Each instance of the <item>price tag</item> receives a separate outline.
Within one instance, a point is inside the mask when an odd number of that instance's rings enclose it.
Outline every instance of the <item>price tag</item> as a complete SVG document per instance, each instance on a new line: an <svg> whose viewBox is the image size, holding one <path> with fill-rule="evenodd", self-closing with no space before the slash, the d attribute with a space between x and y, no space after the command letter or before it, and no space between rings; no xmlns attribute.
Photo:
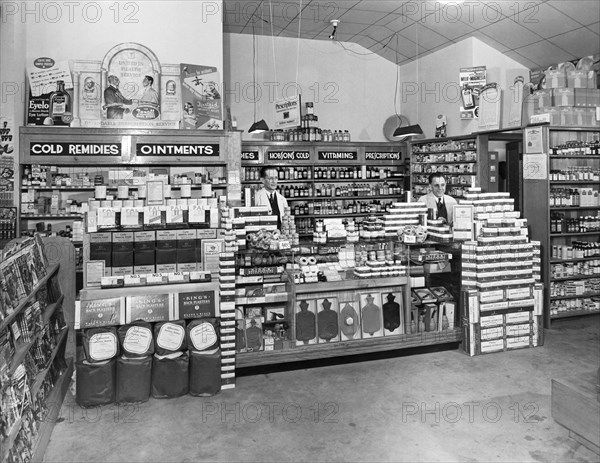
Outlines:
<svg viewBox="0 0 600 463"><path fill-rule="evenodd" d="M121 210L121 226L139 226L139 215L140 209L136 207L123 207Z"/></svg>
<svg viewBox="0 0 600 463"><path fill-rule="evenodd" d="M404 243L415 244L416 242L416 235L404 235L403 238Z"/></svg>
<svg viewBox="0 0 600 463"><path fill-rule="evenodd" d="M97 226L106 228L115 227L116 225L116 211L111 207L100 207L97 212Z"/></svg>
<svg viewBox="0 0 600 463"><path fill-rule="evenodd" d="M168 279L169 283L180 282L185 282L186 280L185 276L187 276L189 281L189 275L188 275L183 272L174 272L168 274Z"/></svg>
<svg viewBox="0 0 600 463"><path fill-rule="evenodd" d="M291 247L291 243L289 240L285 239L281 239L280 241L279 239L279 249L290 249Z"/></svg>
<svg viewBox="0 0 600 463"><path fill-rule="evenodd" d="M144 225L161 225L161 208L157 206L146 206L144 209Z"/></svg>
<svg viewBox="0 0 600 463"><path fill-rule="evenodd" d="M160 273L156 273L152 274L148 274L146 280L148 285L149 284L159 284L166 283L166 279L164 275Z"/></svg>
<svg viewBox="0 0 600 463"><path fill-rule="evenodd" d="M141 275L136 274L133 274L129 275L125 275L124 278L124 285L127 286L131 286L142 285L143 283Z"/></svg>
<svg viewBox="0 0 600 463"><path fill-rule="evenodd" d="M197 205L190 205L189 210L188 221L191 223L202 223L206 221L205 209L204 206L195 204Z"/></svg>
<svg viewBox="0 0 600 463"><path fill-rule="evenodd" d="M166 212L166 223L183 223L183 208L179 205L168 205Z"/></svg>
<svg viewBox="0 0 600 463"><path fill-rule="evenodd" d="M92 210L87 213L87 231L88 233L92 233L97 232L97 210Z"/></svg>

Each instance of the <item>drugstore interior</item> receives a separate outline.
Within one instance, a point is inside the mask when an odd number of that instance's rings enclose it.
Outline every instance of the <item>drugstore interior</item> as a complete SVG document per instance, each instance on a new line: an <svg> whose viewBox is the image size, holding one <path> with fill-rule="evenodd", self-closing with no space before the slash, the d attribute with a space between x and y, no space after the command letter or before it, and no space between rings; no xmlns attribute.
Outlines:
<svg viewBox="0 0 600 463"><path fill-rule="evenodd" d="M14 166L10 187L1 191L0 206L15 213L3 218L2 269L4 297L13 274L22 287L12 302L4 298L0 331L2 395L0 450L3 462L42 461L596 461L599 453L600 171L598 56L600 6L597 1L483 2L471 5L366 0L325 5L315 2L237 2L217 1L31 6L3 1L1 77L3 91L2 120L14 138L3 138L2 166ZM43 56L72 67L74 82L82 82L76 120L86 121L82 76L126 52L143 54L158 62L164 126L93 125L96 107L88 110L88 126L50 127L31 122L30 62ZM183 101L168 109L168 75L185 87L182 63L194 63L221 78L222 116L217 130L186 130ZM450 227L417 199L429 192L429 174L443 173L447 192L459 202ZM258 201L262 167L276 168L278 190L289 206L278 219ZM285 125L280 105L296 103L298 125ZM394 137L395 128L419 124L418 136ZM263 118L272 130L249 134L250 126ZM463 79L481 77L482 67L486 81L477 88L463 85ZM480 98L477 117L469 99L491 91L496 99ZM97 149L101 155L85 157L86 149ZM232 432L243 445L231 445Z"/></svg>

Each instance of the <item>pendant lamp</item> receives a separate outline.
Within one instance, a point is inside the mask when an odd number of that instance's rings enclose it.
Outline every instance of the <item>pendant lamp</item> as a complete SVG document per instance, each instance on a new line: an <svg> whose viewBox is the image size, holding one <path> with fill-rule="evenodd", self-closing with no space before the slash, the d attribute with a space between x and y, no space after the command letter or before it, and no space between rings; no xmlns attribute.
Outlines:
<svg viewBox="0 0 600 463"><path fill-rule="evenodd" d="M268 126L264 119L257 121L256 114L256 39L255 35L254 24L253 25L253 87L255 91L253 100L254 112L254 122L248 131L250 133L261 133L269 130Z"/></svg>
<svg viewBox="0 0 600 463"><path fill-rule="evenodd" d="M404 126L400 126L394 131L393 136L397 138L404 138L410 136L423 135L423 131L419 124L413 124L415 125Z"/></svg>

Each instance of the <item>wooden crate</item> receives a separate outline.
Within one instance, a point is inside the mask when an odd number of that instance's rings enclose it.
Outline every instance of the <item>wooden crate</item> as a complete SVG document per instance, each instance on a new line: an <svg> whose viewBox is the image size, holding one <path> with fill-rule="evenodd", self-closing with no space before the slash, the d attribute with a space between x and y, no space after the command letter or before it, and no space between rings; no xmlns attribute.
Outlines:
<svg viewBox="0 0 600 463"><path fill-rule="evenodd" d="M600 402L598 401L596 385L598 380L598 375L596 371L592 371L586 374L577 375L566 379L552 379L551 412L554 420L569 430L569 436L596 453L600 455Z"/></svg>

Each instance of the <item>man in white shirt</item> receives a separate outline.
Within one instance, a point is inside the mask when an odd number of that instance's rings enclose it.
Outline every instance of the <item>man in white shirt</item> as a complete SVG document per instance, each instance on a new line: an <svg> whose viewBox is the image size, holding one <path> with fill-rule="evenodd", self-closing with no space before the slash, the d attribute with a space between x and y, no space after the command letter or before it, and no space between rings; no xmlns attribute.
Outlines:
<svg viewBox="0 0 600 463"><path fill-rule="evenodd" d="M281 220L288 205L286 198L277 191L278 176L278 172L276 168L264 166L260 171L260 175L263 182L263 187L256 192L255 197L255 205L260 206L269 206L272 215L277 215L278 219L278 229L281 229L282 222Z"/></svg>
<svg viewBox="0 0 600 463"><path fill-rule="evenodd" d="M428 180L431 190L431 192L421 197L418 201L427 204L427 209L434 209L437 213L437 219L441 218L451 225L453 222L453 208L457 205L457 201L452 197L445 194L446 188L446 180L442 173L434 173L429 176Z"/></svg>

